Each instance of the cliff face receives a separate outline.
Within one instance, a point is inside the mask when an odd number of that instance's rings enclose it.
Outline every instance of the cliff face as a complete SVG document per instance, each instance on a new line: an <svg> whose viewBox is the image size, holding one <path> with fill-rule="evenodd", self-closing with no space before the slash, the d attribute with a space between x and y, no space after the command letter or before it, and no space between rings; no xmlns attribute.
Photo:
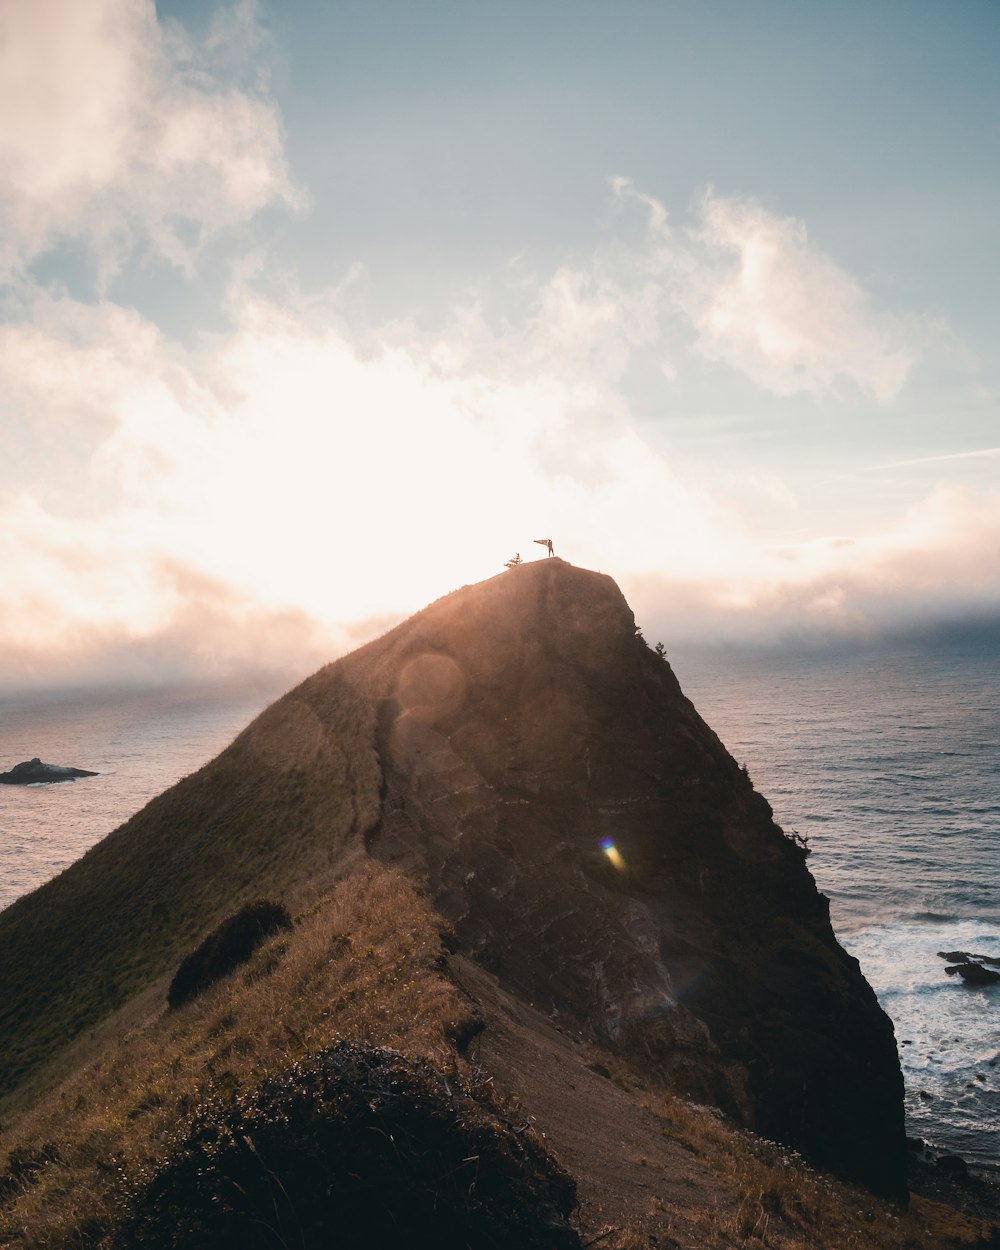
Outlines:
<svg viewBox="0 0 1000 1250"><path fill-rule="evenodd" d="M353 857L367 853L401 865L425 883L460 947L524 999L702 1101L712 1101L761 1133L797 1147L815 1162L894 1198L906 1196L901 1082L891 1025L854 962L838 946L801 850L774 825L770 809L682 693L668 665L636 637L633 615L611 579L546 558L445 597L377 641L320 671L265 712L219 759L162 796L55 881L0 915L0 1045L19 1080L69 1037L166 970L232 906L261 892L304 901Z"/></svg>
<svg viewBox="0 0 1000 1250"><path fill-rule="evenodd" d="M682 693L669 665L637 638L632 614L612 579L544 559L447 598L380 643L343 662L346 675L380 699L376 741L385 779L381 819L366 841L373 854L408 865L426 879L460 946L524 997L668 1078L681 1091L720 1106L764 1135L795 1145L819 1164L894 1197L906 1193L902 1085L891 1025L853 960L839 947L801 850L775 826L770 808Z"/></svg>

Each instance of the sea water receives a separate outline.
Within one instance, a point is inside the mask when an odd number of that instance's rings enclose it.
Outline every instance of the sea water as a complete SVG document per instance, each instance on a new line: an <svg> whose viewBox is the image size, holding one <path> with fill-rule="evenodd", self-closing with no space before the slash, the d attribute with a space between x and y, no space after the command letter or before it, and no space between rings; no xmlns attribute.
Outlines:
<svg viewBox="0 0 1000 1250"><path fill-rule="evenodd" d="M1000 782L998 778L1000 648L972 644L961 650L928 647L831 656L685 652L670 656L685 691L772 804L779 824L806 837L813 851L808 863L820 889L831 897L833 923L843 945L856 957L894 1023L906 1085L908 1132L988 1168L1000 1166L1000 985L975 989L947 976L937 952L959 949L1000 957ZM47 762L97 769L101 775L72 783L24 788L0 787L0 906L52 877L159 792L218 753L277 691L163 691L0 698L0 771L35 755Z"/></svg>
<svg viewBox="0 0 1000 1250"><path fill-rule="evenodd" d="M0 786L0 909L57 874L157 795L216 756L277 692L265 686L216 688L53 692L0 696L0 773L36 756L46 763L88 769L99 775L70 782L25 786Z"/></svg>
<svg viewBox="0 0 1000 1250"><path fill-rule="evenodd" d="M806 837L812 850L808 863L820 889L830 897L833 925L842 944L857 960L895 1026L905 1083L908 1133L989 1169L1000 1167L1000 984L975 989L948 975L938 952L961 950L1000 958L1000 647L978 640L957 648L936 645L832 655L690 655L675 662L684 690L771 803L779 824Z"/></svg>

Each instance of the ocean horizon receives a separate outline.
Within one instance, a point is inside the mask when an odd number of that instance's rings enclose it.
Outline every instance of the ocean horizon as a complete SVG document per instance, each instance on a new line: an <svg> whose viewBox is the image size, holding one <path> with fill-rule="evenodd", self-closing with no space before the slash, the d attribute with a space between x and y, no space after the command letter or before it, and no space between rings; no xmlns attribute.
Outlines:
<svg viewBox="0 0 1000 1250"><path fill-rule="evenodd" d="M976 634L960 645L920 644L823 653L667 650L684 691L772 805L778 824L808 840L816 885L829 897L836 936L860 965L894 1023L905 1082L908 1131L938 1149L958 1153L983 1169L1000 1170L1000 986L972 988L947 975L938 951L965 950L1000 958L996 890L1000 875L1000 796L996 791L1000 718L995 693L1000 687L1000 647ZM74 691L0 695L0 772L30 757L94 770L97 776L51 786L0 787L0 907L8 905L54 876L155 796L217 755L285 687L274 681L256 686Z"/></svg>

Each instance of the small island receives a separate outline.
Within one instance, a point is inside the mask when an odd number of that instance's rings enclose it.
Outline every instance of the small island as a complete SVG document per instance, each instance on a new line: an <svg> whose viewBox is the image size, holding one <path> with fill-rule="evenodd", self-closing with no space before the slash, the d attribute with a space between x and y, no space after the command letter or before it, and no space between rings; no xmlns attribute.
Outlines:
<svg viewBox="0 0 1000 1250"><path fill-rule="evenodd" d="M36 757L21 763L8 772L0 773L0 784L11 785L30 785L42 783L55 783L75 780L80 777L88 777L98 775L95 771L44 763Z"/></svg>

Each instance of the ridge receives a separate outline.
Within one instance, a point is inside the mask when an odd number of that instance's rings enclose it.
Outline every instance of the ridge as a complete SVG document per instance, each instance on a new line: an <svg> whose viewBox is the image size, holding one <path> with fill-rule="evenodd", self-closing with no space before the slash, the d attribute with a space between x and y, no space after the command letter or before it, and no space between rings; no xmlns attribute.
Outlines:
<svg viewBox="0 0 1000 1250"><path fill-rule="evenodd" d="M838 945L801 848L781 832L768 805L682 692L670 665L639 638L631 610L613 579L554 558L538 560L445 596L371 643L321 669L263 712L218 758L164 793L52 882L0 913L0 1041L6 1091L30 1079L67 1043L163 975L227 912L264 891L300 908L359 861L372 858L400 868L428 892L459 953L496 976L506 990L689 1097L714 1104L762 1135L793 1146L819 1165L901 1202L906 1194L901 1078L891 1026L856 964Z"/></svg>

